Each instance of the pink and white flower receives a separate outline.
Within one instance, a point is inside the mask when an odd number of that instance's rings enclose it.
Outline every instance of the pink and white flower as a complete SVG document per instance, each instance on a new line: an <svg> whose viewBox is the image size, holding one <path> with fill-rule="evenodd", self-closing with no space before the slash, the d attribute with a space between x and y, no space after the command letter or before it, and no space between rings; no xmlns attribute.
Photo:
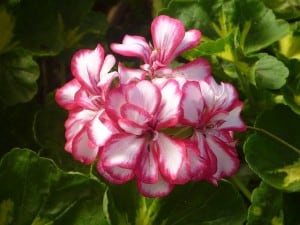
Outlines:
<svg viewBox="0 0 300 225"><path fill-rule="evenodd" d="M72 153L75 158L80 161L89 164L93 162L97 156L100 147L104 145L107 140L113 133L117 131L113 122L108 119L103 107L107 93L113 79L118 75L117 72L109 72L115 63L115 59L112 55L108 55L105 57L103 49L101 45L98 45L95 50L84 49L79 51L72 57L71 68L74 79L70 81L56 91L55 98L59 105L70 111L69 116L65 124L66 131L65 136L67 141L65 147L66 151Z"/></svg>
<svg viewBox="0 0 300 225"><path fill-rule="evenodd" d="M103 148L98 165L99 172L110 181L116 183L124 183L136 176L138 187L143 195L151 197L156 197L168 194L171 190L174 184L183 183L187 181L187 177L179 177L178 173L187 157L184 141L171 137L160 131L161 129L176 126L181 112L179 104L181 97L181 93L177 80L169 79L160 87L146 80L128 84L112 90L107 97L106 108L108 115L117 122L122 132L112 136Z"/></svg>
<svg viewBox="0 0 300 225"><path fill-rule="evenodd" d="M181 105L183 113L181 119L182 124L190 126L194 128L194 132L191 140L197 145L200 161L191 162L193 168L194 167L201 166L203 159L207 161L209 165L203 175L199 177L195 174L191 179L195 180L206 178L216 185L217 181L226 176L230 176L238 169L239 163L238 156L235 147L236 142L233 139L233 131L245 131L245 126L240 117L240 113L242 108L242 103L238 100L236 91L232 85L225 83L218 84L211 78L207 81L187 81L183 86L183 95Z"/></svg>
<svg viewBox="0 0 300 225"><path fill-rule="evenodd" d="M121 44L115 43L111 44L111 49L115 52L122 55L132 57L136 57L140 59L144 62L140 69L136 69L135 73L137 78L145 76L145 70L151 78L165 76L169 77L180 76L185 76L186 79L193 79L200 80L210 75L210 67L208 62L204 59L197 59L178 68L173 69L169 67L173 60L182 53L190 49L195 47L200 43L201 33L199 30L194 29L186 31L182 22L179 20L164 15L160 15L154 19L151 25L151 30L153 45L147 43L146 39L144 37L135 35L125 35ZM118 70L124 69L124 66ZM122 73L120 73L121 77Z"/></svg>

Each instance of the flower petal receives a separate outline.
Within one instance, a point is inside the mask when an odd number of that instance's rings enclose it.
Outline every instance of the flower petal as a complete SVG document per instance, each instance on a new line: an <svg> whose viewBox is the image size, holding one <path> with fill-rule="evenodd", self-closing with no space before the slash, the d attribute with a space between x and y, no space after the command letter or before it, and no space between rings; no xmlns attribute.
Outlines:
<svg viewBox="0 0 300 225"><path fill-rule="evenodd" d="M155 143L156 143L158 151L159 168L160 168L161 173L166 180L171 183L177 179L177 176L180 169L184 160L186 160L186 151L184 143L180 140L174 139L167 136L161 133L157 135L157 139Z"/></svg>
<svg viewBox="0 0 300 225"><path fill-rule="evenodd" d="M195 81L188 81L183 85L182 90L182 97L181 104L183 115L182 113L181 123L193 126L197 126L200 122L201 118L201 114L203 110L204 106L204 102L203 102L201 93L199 87L199 83Z"/></svg>
<svg viewBox="0 0 300 225"><path fill-rule="evenodd" d="M115 171L109 171L111 172L106 171L102 164L102 160L99 160L97 164L97 169L100 174L107 180L111 183L116 184L120 184L124 183L133 178L133 174L132 170L128 169L121 168L115 169ZM123 176L116 176L116 171L117 170L121 170L119 174L123 174ZM112 176L113 173L115 176ZM115 178L118 177L120 178Z"/></svg>
<svg viewBox="0 0 300 225"><path fill-rule="evenodd" d="M211 123L214 124L218 124L219 121L223 121L219 124L221 125L216 128L219 130L224 130L241 131L245 131L246 127L243 121L241 120L240 115L241 110L242 110L243 105L240 101L240 103L238 103L236 107L231 110L230 112L226 112L226 113L221 111L213 116L210 120Z"/></svg>
<svg viewBox="0 0 300 225"><path fill-rule="evenodd" d="M162 197L168 195L172 190L174 186L174 185L167 182L160 176L159 175L159 180L155 183L153 184L145 183L139 180L137 180L137 183L139 191L145 196L148 197Z"/></svg>
<svg viewBox="0 0 300 225"><path fill-rule="evenodd" d="M157 116L158 123L157 124L157 129L174 126L177 125L179 117L181 112L180 107L181 94L182 94L179 88L179 85L177 81L173 79L169 79L164 85L161 89L162 98L159 110L158 109L159 112Z"/></svg>
<svg viewBox="0 0 300 225"><path fill-rule="evenodd" d="M211 182L215 182L219 180L225 176L230 176L234 174L238 168L239 166L239 161L237 153L234 147L230 146L216 138L216 137L209 135L208 134L206 140L209 147L210 151L212 151L215 156L217 160L217 170L210 178Z"/></svg>
<svg viewBox="0 0 300 225"><path fill-rule="evenodd" d="M188 80L195 80L195 81L207 79L206 78L211 75L211 67L207 60L206 60L202 58L199 58L191 62L185 64L179 67L173 69L175 76L182 76Z"/></svg>
<svg viewBox="0 0 300 225"><path fill-rule="evenodd" d="M183 52L195 47L200 43L201 35L202 35L200 31L198 30L193 29L186 32L185 33L184 37L179 46L176 48L175 55L179 55Z"/></svg>
<svg viewBox="0 0 300 225"><path fill-rule="evenodd" d="M91 121L87 123L87 129L88 135L91 141L96 145L100 147L102 147L107 141L111 136L117 132L117 129L112 121L107 117L103 111L102 109Z"/></svg>
<svg viewBox="0 0 300 225"><path fill-rule="evenodd" d="M121 108L121 116L125 119L129 121L131 121L140 126L145 126L146 124L147 123L152 120L153 116L143 109L135 105L127 103L128 104L124 104Z"/></svg>
<svg viewBox="0 0 300 225"><path fill-rule="evenodd" d="M134 69L126 67L121 63L119 63L118 68L119 76L121 85L122 84L126 84L132 81L140 80L144 79L145 75L145 71L140 69Z"/></svg>
<svg viewBox="0 0 300 225"><path fill-rule="evenodd" d="M143 80L139 82L138 83L127 86L126 93L126 98L128 102L129 103L140 107L146 111L150 114L153 114L157 109L160 103L161 99L161 94L158 88L153 84L149 81L145 80Z"/></svg>
<svg viewBox="0 0 300 225"><path fill-rule="evenodd" d="M83 129L74 137L72 145L72 153L75 159L83 163L87 164L91 164L96 158L98 154L99 147L96 146L91 143L88 137L87 133L85 129Z"/></svg>
<svg viewBox="0 0 300 225"><path fill-rule="evenodd" d="M112 89L108 94L106 98L106 100L104 104L105 110L109 116L113 119L117 121L121 116L121 106L127 102L123 93L123 86L120 86L120 87Z"/></svg>
<svg viewBox="0 0 300 225"><path fill-rule="evenodd" d="M119 181L120 182L124 183L130 180L134 177L134 171L132 169L124 168L116 166L108 166L110 167L104 166L104 170L114 179Z"/></svg>
<svg viewBox="0 0 300 225"><path fill-rule="evenodd" d="M145 143L144 148L137 161L137 163L135 172L138 179L139 180L143 182L150 183L156 183L158 180L158 166L157 153L150 147L149 143Z"/></svg>
<svg viewBox="0 0 300 225"><path fill-rule="evenodd" d="M74 54L74 55L71 61L71 69L74 76L84 87L91 91L95 91L97 88L97 83L99 82L101 69L104 59L104 51L101 45L99 43L96 48L94 50L84 49L80 50Z"/></svg>
<svg viewBox="0 0 300 225"><path fill-rule="evenodd" d="M143 148L145 140L143 138L139 138L134 135L123 133L119 134L117 134L112 136L107 142L103 149L101 156L101 160L103 161L103 166L105 167L109 167L118 166L124 168L129 168L133 169L135 167L137 159L139 155Z"/></svg>
<svg viewBox="0 0 300 225"><path fill-rule="evenodd" d="M55 96L56 102L61 106L67 110L71 110L77 107L77 105L75 101L74 102L75 95L80 88L81 86L79 82L75 79L74 79L70 81L56 91Z"/></svg>
<svg viewBox="0 0 300 225"><path fill-rule="evenodd" d="M172 59L176 57L175 52L176 49L182 41L185 35L185 30L183 25L181 21L170 17L165 15L157 16L153 21L151 25L151 31L153 42L154 47L158 52L159 57L158 61L163 64L169 64L172 60Z"/></svg>
<svg viewBox="0 0 300 225"><path fill-rule="evenodd" d="M122 44L114 43L110 45L111 49L115 52L121 55L126 56L136 57L141 59L145 61L143 62L148 62L150 57L151 51L150 47L144 38L144 37L132 35L125 35L123 39Z"/></svg>

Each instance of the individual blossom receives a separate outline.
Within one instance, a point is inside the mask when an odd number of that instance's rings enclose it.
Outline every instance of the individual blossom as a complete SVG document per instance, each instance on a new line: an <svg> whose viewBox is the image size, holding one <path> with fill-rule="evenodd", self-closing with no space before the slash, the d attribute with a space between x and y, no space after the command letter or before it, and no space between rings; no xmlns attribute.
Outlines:
<svg viewBox="0 0 300 225"><path fill-rule="evenodd" d="M99 44L94 50L84 49L77 52L74 55L71 62L71 69L74 79L70 81L56 91L55 97L58 104L67 110L69 110L69 116L65 123L66 130L65 135L66 139L65 150L73 154L74 158L84 163L89 164L93 162L97 156L99 149L113 133L117 131L117 130L112 121L110 121L105 112L103 107L107 93L110 87L112 80L118 75L117 72L109 72L115 63L115 59L112 55L108 55L105 57L103 48Z"/></svg>
<svg viewBox="0 0 300 225"><path fill-rule="evenodd" d="M193 133L191 140L197 147L197 155L194 149L195 156L191 162L191 168L202 167L204 159L210 165L199 173L195 169L192 174L191 180L199 180L204 178L209 180L216 185L217 181L226 176L231 176L238 169L239 163L238 155L235 147L236 142L233 138L233 131L245 131L245 126L239 115L243 104L238 100L238 96L233 86L227 83L217 84L211 77L205 81L188 81L183 85L182 90L183 95L181 102L182 111L181 124L193 127Z"/></svg>
<svg viewBox="0 0 300 225"><path fill-rule="evenodd" d="M187 79L194 80L200 80L210 75L210 65L205 59L201 58L196 59L193 61L172 69L170 65L174 59L182 53L197 46L200 42L201 34L199 30L194 29L186 31L182 22L178 20L162 14L154 19L151 25L151 32L153 44L148 44L144 37L135 35L125 35L121 44L115 43L111 44L111 50L124 56L136 57L142 60L143 62L139 69L130 69L119 63L119 73L125 75L121 77L121 82L126 83L133 79L144 79L147 75L152 78L165 76L170 77L183 76Z"/></svg>
<svg viewBox="0 0 300 225"><path fill-rule="evenodd" d="M119 87L112 90L107 97L105 106L107 113L113 120L117 122L121 130L119 133L112 135L103 148L101 152L100 159L97 166L100 173L112 183L124 183L136 177L138 188L143 195L150 197L159 197L168 194L172 189L175 184L184 183L190 178L179 175L180 170L183 170L182 166L186 158L186 147L182 140L171 137L163 132L162 129L177 126L180 113L180 105L181 93L178 82L174 79L170 79L160 86L146 80L130 83Z"/></svg>

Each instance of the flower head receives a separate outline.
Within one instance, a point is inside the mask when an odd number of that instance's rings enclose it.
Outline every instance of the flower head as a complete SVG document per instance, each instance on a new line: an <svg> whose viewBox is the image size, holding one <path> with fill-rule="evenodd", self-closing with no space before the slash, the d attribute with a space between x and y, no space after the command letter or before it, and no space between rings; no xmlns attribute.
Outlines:
<svg viewBox="0 0 300 225"><path fill-rule="evenodd" d="M232 85L223 83L218 84L211 78L206 81L187 81L183 87L183 97L181 103L183 112L181 120L182 124L188 125L193 127L194 133L191 139L194 141L197 146L200 156L211 163L209 167L208 167L205 175L207 179L216 184L217 180L218 180L225 176L231 176L237 169L239 165L239 162L235 148L235 142L233 139L233 131L241 131L245 130L245 126L239 115L242 108L242 103L237 99L237 94Z"/></svg>
<svg viewBox="0 0 300 225"><path fill-rule="evenodd" d="M75 158L85 163L89 164L94 161L98 153L99 147L103 146L106 141L116 129L112 121L106 119L106 114L103 109L106 96L112 81L117 76L116 72L109 72L115 63L115 58L111 55L104 56L104 51L101 45L98 45L94 50L84 49L76 52L72 59L71 68L74 79L70 81L56 91L55 98L59 105L70 111L69 116L65 124L67 141L65 147L66 151L72 153Z"/></svg>

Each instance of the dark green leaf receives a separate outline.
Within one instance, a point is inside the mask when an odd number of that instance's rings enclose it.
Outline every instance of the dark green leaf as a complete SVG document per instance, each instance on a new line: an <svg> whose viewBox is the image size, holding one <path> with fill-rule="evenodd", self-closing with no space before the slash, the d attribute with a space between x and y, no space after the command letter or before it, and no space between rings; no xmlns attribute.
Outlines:
<svg viewBox="0 0 300 225"><path fill-rule="evenodd" d="M300 7L300 1L298 0L288 0L290 1L282 0L263 0L263 1L267 7L271 8L275 13L275 14L284 19L295 19L300 17L300 10L299 5Z"/></svg>
<svg viewBox="0 0 300 225"><path fill-rule="evenodd" d="M27 149L14 149L4 156L0 162L0 207L7 205L6 211L2 212L7 220L15 225L40 224L74 224L78 225L89 224L97 224L101 225L105 223L102 211L102 201L104 188L101 184L89 177L79 173L66 173L56 167L52 160L40 157L35 153Z"/></svg>
<svg viewBox="0 0 300 225"><path fill-rule="evenodd" d="M17 103L23 102L27 102L33 98L37 91L37 86L36 81L39 76L39 67L37 63L32 59L32 56L22 52L21 50L17 53L10 53L4 54L0 56L0 81L1 85L0 94L0 101L8 105L13 105Z"/></svg>
<svg viewBox="0 0 300 225"><path fill-rule="evenodd" d="M22 0L18 6L18 11L16 23L16 34L17 38L21 41L22 46L30 50L36 54L43 55L54 55L58 53L63 47L63 38L62 34L63 26L63 22L61 17L58 12L56 2L52 0L45 0L41 1L37 0Z"/></svg>
<svg viewBox="0 0 300 225"><path fill-rule="evenodd" d="M282 90L284 97L285 100L289 107L296 113L300 115L300 61L298 60L293 59L288 62L289 65L288 65L290 73L287 83Z"/></svg>
<svg viewBox="0 0 300 225"><path fill-rule="evenodd" d="M258 117L255 125L257 133L250 136L245 143L244 148L246 159L249 165L265 182L274 187L288 191L300 191L300 152L299 148L300 146L299 131L300 117L292 112L288 107L280 105L271 110L267 110Z"/></svg>
<svg viewBox="0 0 300 225"><path fill-rule="evenodd" d="M133 182L130 183L125 186L116 186L109 189L107 196L106 206L107 210L107 216L110 220L112 225L124 224L139 225L150 225L154 224L159 225L200 225L242 225L246 218L246 211L243 200L239 194L229 182L221 181L218 187L214 187L206 182L191 183L176 187L169 195L163 198L151 199L140 196L137 192Z"/></svg>
<svg viewBox="0 0 300 225"><path fill-rule="evenodd" d="M222 181L217 188L205 182L192 183L177 187L169 196L160 200L156 207L153 208L153 213L157 213L156 219L155 219L153 224L174 225L172 224L185 225L199 225L197 224L206 225L242 225L245 220L246 212L243 200L239 194L230 183Z"/></svg>

